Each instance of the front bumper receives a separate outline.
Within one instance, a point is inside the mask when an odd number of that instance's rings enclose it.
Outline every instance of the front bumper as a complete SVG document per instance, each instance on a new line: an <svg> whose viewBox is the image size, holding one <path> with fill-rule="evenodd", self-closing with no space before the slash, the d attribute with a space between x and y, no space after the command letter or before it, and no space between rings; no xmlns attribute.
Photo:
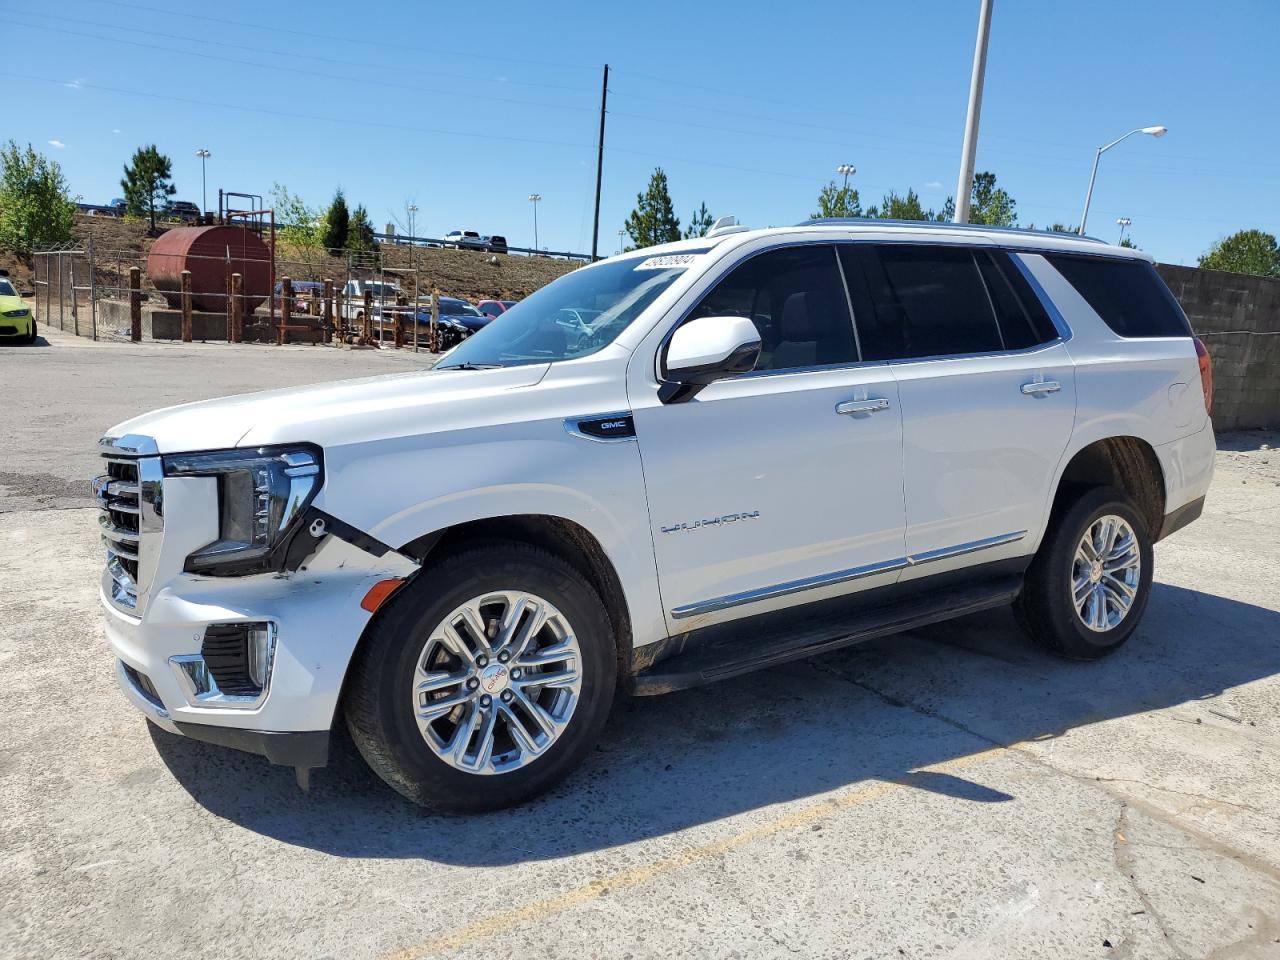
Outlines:
<svg viewBox="0 0 1280 960"><path fill-rule="evenodd" d="M153 722L169 732L266 756L270 761L297 767L323 766L326 758L328 738L348 663L371 614L359 605L368 590L389 572L366 568L309 571L289 576L263 575L239 578L211 578L181 574L153 592L140 616L131 616L109 601L110 581L105 576L102 596L108 645L117 662L117 681L128 699ZM206 629L212 625L271 624L274 644L261 696L236 698L200 690L191 682L190 661L200 657Z"/></svg>
<svg viewBox="0 0 1280 960"><path fill-rule="evenodd" d="M0 339L26 338L30 336L34 319L34 315L31 311L24 317L16 318L0 315Z"/></svg>

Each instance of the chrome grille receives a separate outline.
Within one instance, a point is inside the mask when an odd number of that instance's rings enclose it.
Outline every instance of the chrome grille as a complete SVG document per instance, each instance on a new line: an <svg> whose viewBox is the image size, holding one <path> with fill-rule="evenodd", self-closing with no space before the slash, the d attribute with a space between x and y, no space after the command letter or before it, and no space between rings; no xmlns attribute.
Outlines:
<svg viewBox="0 0 1280 960"><path fill-rule="evenodd" d="M142 453L156 453L154 442L147 438L132 436L119 438L104 438L100 442L106 472L93 480L94 494L100 510L98 521L106 552L104 587L113 604L128 611L137 611L154 575L154 557L162 525L161 496L162 467L159 456L141 456Z"/></svg>

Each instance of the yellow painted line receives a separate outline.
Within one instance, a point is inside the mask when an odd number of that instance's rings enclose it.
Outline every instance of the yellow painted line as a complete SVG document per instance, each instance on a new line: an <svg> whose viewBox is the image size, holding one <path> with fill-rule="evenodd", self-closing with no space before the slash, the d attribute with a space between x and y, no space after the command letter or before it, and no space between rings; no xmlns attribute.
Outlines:
<svg viewBox="0 0 1280 960"><path fill-rule="evenodd" d="M673 856L595 880L552 897L530 903L516 909L496 914L437 936L420 944L386 955L382 960L417 960L460 948L473 942L564 911L612 892L637 886L684 867L714 858L752 842L803 826L842 810L872 801L906 788L909 784L893 781L881 781L819 802L714 842L690 848ZM945 773L982 762L1011 748L997 747L951 760L919 768L918 772Z"/></svg>

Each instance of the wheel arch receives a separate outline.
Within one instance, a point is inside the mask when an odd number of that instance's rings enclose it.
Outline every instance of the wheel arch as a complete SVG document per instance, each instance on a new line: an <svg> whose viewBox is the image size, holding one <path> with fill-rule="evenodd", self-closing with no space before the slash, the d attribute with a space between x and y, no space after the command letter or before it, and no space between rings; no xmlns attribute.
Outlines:
<svg viewBox="0 0 1280 960"><path fill-rule="evenodd" d="M570 565L592 585L603 601L615 635L620 679L629 674L634 639L630 607L615 565L596 536L580 524L567 518L544 514L516 514L460 522L418 537L400 547L400 551L426 566L432 561L482 543L507 542L525 543L548 551Z"/></svg>
<svg viewBox="0 0 1280 960"><path fill-rule="evenodd" d="M1144 439L1129 435L1100 438L1078 449L1066 463L1059 477L1052 508L1053 515L1057 515L1076 491L1101 486L1114 486L1130 496L1147 525L1153 540L1159 536L1164 520L1167 494L1164 471L1154 447Z"/></svg>

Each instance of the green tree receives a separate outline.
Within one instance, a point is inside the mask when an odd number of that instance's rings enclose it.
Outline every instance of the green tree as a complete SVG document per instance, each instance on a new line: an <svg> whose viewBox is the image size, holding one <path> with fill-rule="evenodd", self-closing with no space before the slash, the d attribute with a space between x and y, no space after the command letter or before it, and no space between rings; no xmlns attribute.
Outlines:
<svg viewBox="0 0 1280 960"><path fill-rule="evenodd" d="M320 228L320 244L331 252L340 251L346 247L349 233L350 215L343 191L338 188L330 205L323 217Z"/></svg>
<svg viewBox="0 0 1280 960"><path fill-rule="evenodd" d="M1213 244L1209 251L1199 257L1199 266L1208 269L1270 277L1280 278L1280 249L1275 235L1256 229L1240 231Z"/></svg>
<svg viewBox="0 0 1280 960"><path fill-rule="evenodd" d="M124 167L124 177L121 181L128 212L136 216L147 214L150 220L150 228L154 233L156 226L156 210L163 207L167 201L177 190L172 182L171 161L152 144L136 150L130 163Z"/></svg>
<svg viewBox="0 0 1280 960"><path fill-rule="evenodd" d="M838 185L832 180L821 189L818 199L818 210L810 215L812 219L827 218L846 218L863 216L858 191L851 187Z"/></svg>
<svg viewBox="0 0 1280 960"><path fill-rule="evenodd" d="M1118 245L1124 248L1139 249L1136 243L1128 235L1120 240Z"/></svg>
<svg viewBox="0 0 1280 960"><path fill-rule="evenodd" d="M904 197L892 191L884 197L880 205L868 208L866 215L872 218L918 221L939 221L950 218L944 211L940 212L923 208L919 196L910 187ZM950 197L947 203L951 203Z"/></svg>
<svg viewBox="0 0 1280 960"><path fill-rule="evenodd" d="M668 179L664 171L659 167L652 174L646 191L637 195L637 206L628 217L624 227L634 243L630 249L641 248L680 239L680 223L675 215L669 191Z"/></svg>
<svg viewBox="0 0 1280 960"><path fill-rule="evenodd" d="M969 222L973 224L1010 227L1016 225L1016 202L1004 189L996 187L996 174L989 172L981 172L975 175L972 190Z"/></svg>
<svg viewBox="0 0 1280 960"><path fill-rule="evenodd" d="M75 202L69 193L59 164L35 152L29 143L24 151L11 139L0 151L0 248L25 252L70 240L75 218Z"/></svg>
<svg viewBox="0 0 1280 960"><path fill-rule="evenodd" d="M272 189L273 206L277 223L277 235L280 241L291 250L291 255L306 264L313 279L320 262L325 258L326 250L321 238L322 221L317 210L307 205L300 196L292 193L282 184L274 183Z"/></svg>
<svg viewBox="0 0 1280 960"><path fill-rule="evenodd" d="M367 212L363 205L358 205L351 214L347 238L346 249L350 251L363 252L376 250L377 246L374 236L374 228Z"/></svg>
<svg viewBox="0 0 1280 960"><path fill-rule="evenodd" d="M691 216L683 233L684 238L695 238L705 236L710 229L714 221L704 201L696 212Z"/></svg>

